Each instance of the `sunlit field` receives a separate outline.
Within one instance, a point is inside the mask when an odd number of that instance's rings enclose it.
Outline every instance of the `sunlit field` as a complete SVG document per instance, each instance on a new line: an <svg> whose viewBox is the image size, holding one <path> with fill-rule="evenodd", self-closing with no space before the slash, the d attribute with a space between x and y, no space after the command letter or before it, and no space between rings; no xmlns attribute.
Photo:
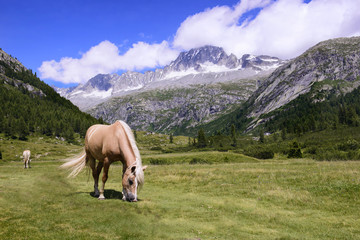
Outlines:
<svg viewBox="0 0 360 240"><path fill-rule="evenodd" d="M0 164L0 239L360 239L360 162L355 161L339 162L318 162L306 159L276 160L256 160L239 154L227 156L228 162L216 161L215 152L208 152L192 157L206 159L204 164L184 162L180 164L172 161L174 155L160 154L153 156L143 156L144 163L149 163L150 159L170 159L163 164L149 165L145 173L145 184L139 195L139 201L134 203L121 201L121 164L111 165L109 179L106 185L105 202L92 197L93 185L92 177L85 170L75 178L67 179L67 172L58 168L63 163L59 160L49 161L32 161L32 169L24 169L21 161L11 161Z"/></svg>

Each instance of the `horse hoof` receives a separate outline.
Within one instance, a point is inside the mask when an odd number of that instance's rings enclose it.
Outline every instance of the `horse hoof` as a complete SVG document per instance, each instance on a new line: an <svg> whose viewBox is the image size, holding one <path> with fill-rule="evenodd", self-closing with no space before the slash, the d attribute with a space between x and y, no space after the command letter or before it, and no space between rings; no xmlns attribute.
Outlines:
<svg viewBox="0 0 360 240"><path fill-rule="evenodd" d="M104 196L100 196L99 195L98 200L105 200L105 197Z"/></svg>

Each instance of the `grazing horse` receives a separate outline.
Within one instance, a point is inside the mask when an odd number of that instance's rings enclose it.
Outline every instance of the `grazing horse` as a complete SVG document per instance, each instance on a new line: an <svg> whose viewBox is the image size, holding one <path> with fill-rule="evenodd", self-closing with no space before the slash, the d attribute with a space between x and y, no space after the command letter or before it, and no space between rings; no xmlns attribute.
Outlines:
<svg viewBox="0 0 360 240"><path fill-rule="evenodd" d="M129 126L124 121L117 121L111 125L101 125L99 124L91 126L87 131L85 138L85 152L79 157L69 160L60 167L65 168L70 168L72 171L69 176L75 176L87 165L92 169L92 173L94 180L94 193L100 200L105 199L104 194L104 190L105 184L108 178L108 171L111 163L118 161L122 161L123 167L122 183L123 189L123 199L132 202L137 201L137 190L140 189L144 182L144 171L147 166L142 166L141 158L132 132ZM98 185L99 175L103 167L102 185L99 192ZM96 160L98 160L97 167L96 164Z"/></svg>
<svg viewBox="0 0 360 240"><path fill-rule="evenodd" d="M23 155L24 164L24 168L31 168L30 163L31 162L30 157L31 153L30 150L24 150Z"/></svg>

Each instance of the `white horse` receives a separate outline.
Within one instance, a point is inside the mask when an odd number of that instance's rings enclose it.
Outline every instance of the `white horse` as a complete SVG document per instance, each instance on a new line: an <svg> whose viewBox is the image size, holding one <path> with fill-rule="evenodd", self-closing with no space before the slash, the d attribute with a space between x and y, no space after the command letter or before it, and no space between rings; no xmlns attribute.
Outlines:
<svg viewBox="0 0 360 240"><path fill-rule="evenodd" d="M26 150L23 152L24 168L31 168L30 164L31 160L30 157L31 153L30 150Z"/></svg>

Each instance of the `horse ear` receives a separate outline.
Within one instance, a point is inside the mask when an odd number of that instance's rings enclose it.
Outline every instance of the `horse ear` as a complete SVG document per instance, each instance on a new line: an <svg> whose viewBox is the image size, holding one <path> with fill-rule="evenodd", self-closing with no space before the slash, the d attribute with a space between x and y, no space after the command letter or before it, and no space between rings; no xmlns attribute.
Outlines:
<svg viewBox="0 0 360 240"><path fill-rule="evenodd" d="M142 169L144 172L148 166L143 166Z"/></svg>
<svg viewBox="0 0 360 240"><path fill-rule="evenodd" d="M131 167L131 173L135 173L136 169L136 166L132 166L134 167Z"/></svg>

